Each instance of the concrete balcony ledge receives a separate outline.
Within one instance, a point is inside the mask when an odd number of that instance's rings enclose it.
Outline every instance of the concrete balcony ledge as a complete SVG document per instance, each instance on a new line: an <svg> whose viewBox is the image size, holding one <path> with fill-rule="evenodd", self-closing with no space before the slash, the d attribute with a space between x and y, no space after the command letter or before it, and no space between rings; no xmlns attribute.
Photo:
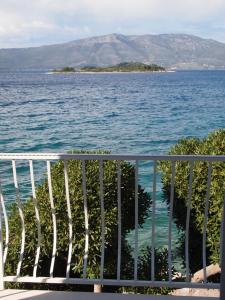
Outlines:
<svg viewBox="0 0 225 300"><path fill-rule="evenodd" d="M102 293L76 292L50 291L44 290L25 290L7 289L0 292L0 300L21 300L25 299L40 300L81 300L101 300L105 299L110 300L165 300L215 300L220 298L210 297L204 297L182 296L173 296L143 295L121 294Z"/></svg>

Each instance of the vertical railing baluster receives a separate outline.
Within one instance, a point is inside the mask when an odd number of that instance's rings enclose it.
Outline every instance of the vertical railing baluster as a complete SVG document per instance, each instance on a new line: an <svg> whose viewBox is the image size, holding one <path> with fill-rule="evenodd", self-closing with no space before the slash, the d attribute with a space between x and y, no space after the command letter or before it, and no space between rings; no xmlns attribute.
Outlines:
<svg viewBox="0 0 225 300"><path fill-rule="evenodd" d="M2 218L3 208L2 204L3 200L3 196L1 188L1 181L0 184L0 195L1 199L0 208L0 291L3 290L4 290L4 260L3 255L4 257L3 250L3 225Z"/></svg>
<svg viewBox="0 0 225 300"><path fill-rule="evenodd" d="M156 201L156 179L157 165L157 161L154 161L153 172L153 186L152 203L152 234L151 257L151 280L154 281L155 279L155 219Z"/></svg>
<svg viewBox="0 0 225 300"><path fill-rule="evenodd" d="M1 203L2 211L4 218L5 234L5 242L4 249L3 260L3 264L5 264L7 256L8 251L9 239L9 231L8 218L6 209L4 199L1 183L1 180L0 182L0 199Z"/></svg>
<svg viewBox="0 0 225 300"><path fill-rule="evenodd" d="M222 265L222 257L223 249L222 251L223 245L223 241L222 236L223 238L223 232L225 224L224 225L225 219L223 217L225 206L225 191L224 193L223 204L221 214L221 219L220 234L220 265Z"/></svg>
<svg viewBox="0 0 225 300"><path fill-rule="evenodd" d="M16 275L18 278L20 275L21 267L24 253L25 243L25 224L24 217L22 209L22 205L21 205L19 188L17 179L16 164L15 160L12 160L12 167L13 171L14 185L16 193L16 201L18 208L21 221L22 228L21 241L21 247L19 261L17 266L17 270Z"/></svg>
<svg viewBox="0 0 225 300"><path fill-rule="evenodd" d="M117 280L120 280L121 268L121 232L122 228L121 219L121 163L119 160L117 163L117 198L118 214L117 219L118 217L118 247L117 264Z"/></svg>
<svg viewBox="0 0 225 300"><path fill-rule="evenodd" d="M101 214L101 259L100 276L101 280L103 280L104 272L104 263L105 245L105 219L104 200L104 196L103 177L103 162L101 159L99 162L99 171L100 189L100 196Z"/></svg>
<svg viewBox="0 0 225 300"><path fill-rule="evenodd" d="M190 167L189 184L188 190L187 209L186 221L185 240L185 255L186 273L186 281L190 281L190 277L189 262L189 235L190 217L191 207L192 191L193 173L193 169L194 163L192 160L190 163Z"/></svg>
<svg viewBox="0 0 225 300"><path fill-rule="evenodd" d="M32 192L33 200L35 211L37 225L38 235L38 240L36 252L35 262L33 272L33 277L36 277L38 264L40 255L41 236L41 228L39 212L37 203L36 194L35 183L34 179L33 162L31 159L29 162L30 169L30 173Z"/></svg>
<svg viewBox="0 0 225 300"><path fill-rule="evenodd" d="M174 195L175 176L175 161L172 161L172 170L170 195L169 214L169 218L168 243L168 260L169 278L169 282L173 281L172 280L172 225L173 213Z"/></svg>
<svg viewBox="0 0 225 300"><path fill-rule="evenodd" d="M52 255L50 269L50 277L53 277L53 274L55 262L56 253L57 237L56 217L55 210L52 187L51 172L51 165L50 161L47 161L47 170L48 180L49 196L51 208L52 217L53 227L53 242Z"/></svg>
<svg viewBox="0 0 225 300"><path fill-rule="evenodd" d="M135 165L135 241L134 258L134 280L137 280L138 276L138 160L136 160Z"/></svg>
<svg viewBox="0 0 225 300"><path fill-rule="evenodd" d="M72 251L72 237L73 233L72 228L72 218L70 201L69 188L69 183L68 168L67 161L64 161L64 168L65 186L66 195L67 209L68 218L69 240L68 256L67 260L66 277L67 278L69 278L70 274L71 263Z"/></svg>
<svg viewBox="0 0 225 300"><path fill-rule="evenodd" d="M224 300L225 298L225 197L224 200L222 211L221 229L221 250L220 254L221 258L221 270L220 287L220 300Z"/></svg>
<svg viewBox="0 0 225 300"><path fill-rule="evenodd" d="M212 164L210 161L208 168L207 185L206 196L206 200L204 213L203 230L203 239L202 243L203 259L203 267L204 283L208 282L207 281L206 266L206 245L207 225L208 219L209 201L210 197L211 179L212 168Z"/></svg>
<svg viewBox="0 0 225 300"><path fill-rule="evenodd" d="M86 164L85 160L82 160L82 186L84 202L84 208L85 226L85 245L83 263L83 277L86 278L87 274L87 264L89 245L89 232L88 213L87 199L86 182Z"/></svg>

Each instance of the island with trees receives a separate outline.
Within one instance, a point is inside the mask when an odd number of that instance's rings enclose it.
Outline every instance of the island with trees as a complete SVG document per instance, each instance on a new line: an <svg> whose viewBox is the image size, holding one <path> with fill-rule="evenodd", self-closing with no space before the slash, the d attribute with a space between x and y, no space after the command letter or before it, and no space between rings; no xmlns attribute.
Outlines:
<svg viewBox="0 0 225 300"><path fill-rule="evenodd" d="M92 66L86 66L81 68L80 71L81 72L162 72L167 71L163 67L156 64L146 64L139 62L124 62L111 66L102 67Z"/></svg>
<svg viewBox="0 0 225 300"><path fill-rule="evenodd" d="M99 72L165 72L166 70L165 68L156 64L147 64L139 62L124 62L115 65L109 66L99 67L101 66L85 66L78 68L80 69L75 69L74 67L70 67L66 66L66 67L59 69L55 69L50 71L51 74L66 74L75 73L94 72L98 73Z"/></svg>

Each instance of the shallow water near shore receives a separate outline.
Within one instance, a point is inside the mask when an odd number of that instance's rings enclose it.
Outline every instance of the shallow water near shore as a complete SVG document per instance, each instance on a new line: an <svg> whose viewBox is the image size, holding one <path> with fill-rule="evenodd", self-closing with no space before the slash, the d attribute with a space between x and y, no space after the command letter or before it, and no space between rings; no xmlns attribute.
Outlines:
<svg viewBox="0 0 225 300"><path fill-rule="evenodd" d="M173 73L94 73L77 73L72 75L64 74L46 74L46 70L40 71L19 71L13 72L0 71L0 152L64 152L74 149L106 149L114 153L145 154L166 154L169 148L177 142L181 137L203 137L213 130L225 127L225 71L181 71ZM164 235L168 224L167 209L162 200L161 186L159 177L157 189L157 246L166 246ZM143 165L140 169L140 182L149 193L152 189L150 171L151 165ZM151 238L151 217L149 217L140 233L140 245L147 245ZM5 183L6 201L13 201L12 185ZM22 186L23 200L30 194L30 184ZM9 166L1 164L0 174L2 179ZM18 174L22 179L25 174L25 169L21 168ZM174 241L176 240L177 234L174 224L173 231Z"/></svg>

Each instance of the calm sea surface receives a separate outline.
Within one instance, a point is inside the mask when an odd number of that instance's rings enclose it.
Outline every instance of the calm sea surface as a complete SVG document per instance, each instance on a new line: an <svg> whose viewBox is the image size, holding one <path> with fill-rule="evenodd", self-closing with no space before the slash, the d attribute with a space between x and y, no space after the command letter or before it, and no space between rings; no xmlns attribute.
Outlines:
<svg viewBox="0 0 225 300"><path fill-rule="evenodd" d="M164 154L180 137L195 136L202 137L212 130L221 127L225 127L225 71L198 71L194 72L157 73L99 74L71 74L65 75L55 74L51 75L44 72L16 72L12 73L0 72L0 152L41 151L64 151L74 149L108 149L116 153L141 153Z"/></svg>
<svg viewBox="0 0 225 300"><path fill-rule="evenodd" d="M110 150L114 153L135 153L166 154L171 145L175 144L179 138L193 136L202 137L215 129L225 127L225 71L195 71L168 73L85 74L48 74L38 71L18 71L13 73L7 72L0 72L0 152L58 152L62 152L73 149L105 149ZM168 227L167 211L161 200L160 183L157 204L158 240L160 245L164 244L163 236ZM147 167L142 168L140 181L147 190L151 191ZM150 217L142 230L141 240L145 241L150 239ZM10 189L11 185L5 182L5 192L6 196L10 202L12 195ZM28 187L24 185L24 199L28 192ZM1 169L1 174L8 170L4 164ZM25 176L25 169L20 169L21 176ZM174 236L177 231L174 227Z"/></svg>

